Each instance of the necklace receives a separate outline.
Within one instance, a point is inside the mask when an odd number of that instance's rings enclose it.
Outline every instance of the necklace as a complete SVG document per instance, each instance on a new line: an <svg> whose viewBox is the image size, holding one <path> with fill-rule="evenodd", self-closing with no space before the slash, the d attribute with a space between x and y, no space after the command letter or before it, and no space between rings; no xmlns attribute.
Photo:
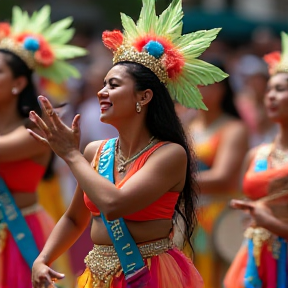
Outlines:
<svg viewBox="0 0 288 288"><path fill-rule="evenodd" d="M271 159L271 166L275 168L277 167L281 167L282 165L287 163L288 161L288 151L286 150L282 150L278 148L276 148L276 145L275 140L271 148L272 148L270 153Z"/></svg>
<svg viewBox="0 0 288 288"><path fill-rule="evenodd" d="M123 155L121 149L119 142L119 137L117 140L116 144L116 148L115 150L117 153L118 166L117 169L119 173L124 173L126 170L126 165L127 165L136 159L142 154L154 145L154 136L152 136L149 141L147 145L141 150L138 153L131 157L126 159Z"/></svg>

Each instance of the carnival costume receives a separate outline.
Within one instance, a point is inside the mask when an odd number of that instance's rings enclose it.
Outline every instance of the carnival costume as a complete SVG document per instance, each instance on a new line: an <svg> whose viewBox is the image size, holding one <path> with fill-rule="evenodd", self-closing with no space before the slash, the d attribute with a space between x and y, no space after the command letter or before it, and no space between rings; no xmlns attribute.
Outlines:
<svg viewBox="0 0 288 288"><path fill-rule="evenodd" d="M31 288L31 267L40 250L42 250L46 240L53 228L54 222L38 203L20 210L16 205L13 198L13 193L21 192L26 193L36 193L38 185L45 172L45 167L40 165L29 159L0 163L0 284L0 288ZM44 6L40 11L36 12L30 17L27 12L23 11L18 7L13 7L12 24L0 22L0 51L12 53L20 58L27 66L31 70L41 77L60 83L71 77L80 77L78 71L64 60L87 54L86 50L81 48L65 44L73 37L74 29L68 27L72 24L72 17L50 24L50 6Z"/></svg>
<svg viewBox="0 0 288 288"><path fill-rule="evenodd" d="M199 109L207 109L202 101L202 97L197 87L199 85L206 85L223 80L227 75L220 69L196 58L207 48L217 35L220 29L214 29L181 35L183 14L181 0L174 0L160 16L155 15L155 0L143 0L143 5L137 24L129 17L121 13L121 18L124 31L105 31L102 36L104 45L113 51L113 64L126 61L140 64L151 70L167 88L172 98L184 106ZM176 248L170 238L136 244L126 227L125 220L136 221L146 221L160 219L172 219L179 194L172 191L166 193L156 201L147 207L131 215L108 222L103 215L84 193L85 204L94 216L101 216L114 246L95 245L85 260L87 268L79 278L78 288L98 288L102 287L115 288L133 287L154 288L184 287L189 288L203 287L203 282L192 261ZM115 148L118 139L111 139L103 142L96 155L92 164L99 174L108 179L114 184L113 171ZM128 179L140 169L155 150L168 143L156 141L151 144L133 163L123 180L115 186L120 189ZM118 246L122 240L125 246ZM138 256L133 258L134 253ZM140 255L140 260L136 258Z"/></svg>
<svg viewBox="0 0 288 288"><path fill-rule="evenodd" d="M288 272L287 241L280 237L263 228L254 228L250 227L244 232L245 240L235 259L230 267L224 280L224 288L288 288ZM263 144L258 147L256 154L250 165L243 180L243 190L245 194L249 199L254 200L260 199L287 187L288 166L287 155L279 157L274 143L269 144ZM282 32L282 55L278 52L273 52L263 57L269 66L269 72L272 77L277 73L288 73L288 64L287 60L288 52L288 35ZM283 221L287 221L287 204L286 199L272 212Z"/></svg>
<svg viewBox="0 0 288 288"><path fill-rule="evenodd" d="M218 222L223 214L228 202L235 192L229 189L222 191L218 191L218 193L206 194L199 195L198 226L195 232L194 244L195 252L194 264L204 279L205 284L205 288L213 288L220 287L221 279L224 275L228 259L225 259L222 254L218 251L214 241L215 236L217 232L217 226ZM225 129L232 118L226 115L222 115L203 131L194 131L192 130L191 135L194 141L194 147L197 160L198 169L200 172L211 169L216 158L219 147L223 138L223 134Z"/></svg>

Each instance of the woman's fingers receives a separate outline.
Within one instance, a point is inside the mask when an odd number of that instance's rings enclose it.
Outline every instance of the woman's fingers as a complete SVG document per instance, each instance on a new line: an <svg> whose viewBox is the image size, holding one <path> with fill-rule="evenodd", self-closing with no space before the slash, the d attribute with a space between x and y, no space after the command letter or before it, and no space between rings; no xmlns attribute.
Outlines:
<svg viewBox="0 0 288 288"><path fill-rule="evenodd" d="M248 210L250 213L254 208L254 207L252 203L250 202L239 200L232 199L230 202L230 207L235 208L233 209Z"/></svg>
<svg viewBox="0 0 288 288"><path fill-rule="evenodd" d="M43 144L49 146L49 144L47 140L47 139L44 138L37 134L33 131L31 129L27 129L27 130L32 137Z"/></svg>
<svg viewBox="0 0 288 288"><path fill-rule="evenodd" d="M75 134L79 134L80 132L80 114L77 114L74 118L72 124L71 129L72 127L72 132Z"/></svg>
<svg viewBox="0 0 288 288"><path fill-rule="evenodd" d="M29 115L29 119L42 131L43 131L46 136L50 135L50 131L48 127L44 121L33 111L30 111Z"/></svg>
<svg viewBox="0 0 288 288"><path fill-rule="evenodd" d="M45 288L52 287L57 287L53 284L59 280L63 279L65 276L66 275L58 272L57 272L50 268L46 266L41 272L40 275L33 280L33 288L40 288L47 287Z"/></svg>
<svg viewBox="0 0 288 288"><path fill-rule="evenodd" d="M65 276L65 274L57 272L54 270L50 268L49 274L50 274L52 281L57 282L55 281L60 280L64 278Z"/></svg>

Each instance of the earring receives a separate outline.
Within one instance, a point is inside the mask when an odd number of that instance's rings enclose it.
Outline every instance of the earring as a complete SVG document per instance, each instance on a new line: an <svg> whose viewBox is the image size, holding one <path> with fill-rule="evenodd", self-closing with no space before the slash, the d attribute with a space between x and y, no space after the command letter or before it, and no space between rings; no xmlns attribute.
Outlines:
<svg viewBox="0 0 288 288"><path fill-rule="evenodd" d="M18 93L18 89L15 87L13 87L11 92L12 92L13 95L17 95Z"/></svg>
<svg viewBox="0 0 288 288"><path fill-rule="evenodd" d="M141 112L142 108L140 102L137 102L136 105L136 112L139 113Z"/></svg>

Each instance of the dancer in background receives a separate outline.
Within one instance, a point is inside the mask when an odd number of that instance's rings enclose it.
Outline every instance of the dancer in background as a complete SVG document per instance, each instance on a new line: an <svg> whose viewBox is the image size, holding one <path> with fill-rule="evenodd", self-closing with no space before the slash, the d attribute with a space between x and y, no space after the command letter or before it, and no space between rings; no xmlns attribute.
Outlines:
<svg viewBox="0 0 288 288"><path fill-rule="evenodd" d="M251 224L244 233L245 240L234 261L229 269L224 281L224 288L246 288L253 287L264 288L268 287L283 288L288 287L287 251L288 229L288 199L287 194L288 158L288 118L287 114L288 104L288 35L282 31L282 55L278 52L274 52L265 56L264 60L268 63L270 76L265 97L265 105L268 117L274 122L278 124L280 128L273 142L260 145L249 151L244 163L243 192L248 199L247 201L233 200L230 205L236 209L242 209L249 213L251 217ZM286 195L282 195L285 190ZM273 202L268 200L273 198Z"/></svg>
<svg viewBox="0 0 288 288"><path fill-rule="evenodd" d="M42 119L34 112L30 112L30 118L43 133L42 137L31 131L32 135L42 143L50 145L55 152L66 161L78 182L73 202L54 229L41 253L34 263L33 270L33 288L41 287L46 281L50 284L64 276L50 268L51 263L72 245L84 230L89 222L91 213L93 217L91 235L94 245L85 260L87 268L79 279L78 287L148 287L154 288L183 287L202 287L203 283L191 260L174 246L169 236L173 227L172 220L175 209L181 212L186 224L185 237L189 240L196 223L195 209L197 196L195 189L195 171L192 167L194 162L181 125L175 111L173 100L177 100L180 104L199 109L207 109L196 86L209 84L222 80L228 75L216 67L196 58L207 48L218 33L219 29L197 32L181 36L182 26L182 1L174 0L158 18L155 14L155 0L143 0L143 5L137 25L126 15L122 14L122 22L125 30L123 34L119 31L103 32L103 43L114 52L114 65L107 74L104 80L104 86L98 93L101 112L100 120L114 126L119 131L119 137L104 141L98 141L88 144L83 155L79 151L80 136L79 125L79 114L74 119L71 130L60 121L46 97L39 97L43 113Z"/></svg>
<svg viewBox="0 0 288 288"><path fill-rule="evenodd" d="M73 19L68 18L50 25L50 8L46 5L39 12L35 12L30 18L26 12L17 7L13 7L12 24L6 23L0 23L0 205L0 287L31 288L31 268L33 262L42 248L54 225L53 221L38 203L37 194L37 186L47 169L51 156L51 150L35 141L29 134L26 128L28 127L34 131L40 131L28 118L30 110L37 111L41 114L41 110L37 101L37 93L32 79L33 73L60 82L72 76L79 76L77 71L63 60L86 54L83 49L65 44L73 35L73 29L67 29Z"/></svg>
<svg viewBox="0 0 288 288"><path fill-rule="evenodd" d="M209 111L198 111L195 118L191 121L188 127L188 133L194 141L199 173L197 176L197 182L200 187L201 192L199 210L198 214L199 224L194 242L195 246L195 265L202 276L205 284L205 288L219 288L229 264L221 255L213 243L216 225L228 203L238 192L238 183L240 175L240 167L243 159L248 149L248 130L241 120L235 107L233 93L227 78L221 82L206 86L201 86L200 91L203 97L203 100ZM212 59L212 63L224 70L223 63L216 59ZM227 239L231 231L227 231Z"/></svg>

